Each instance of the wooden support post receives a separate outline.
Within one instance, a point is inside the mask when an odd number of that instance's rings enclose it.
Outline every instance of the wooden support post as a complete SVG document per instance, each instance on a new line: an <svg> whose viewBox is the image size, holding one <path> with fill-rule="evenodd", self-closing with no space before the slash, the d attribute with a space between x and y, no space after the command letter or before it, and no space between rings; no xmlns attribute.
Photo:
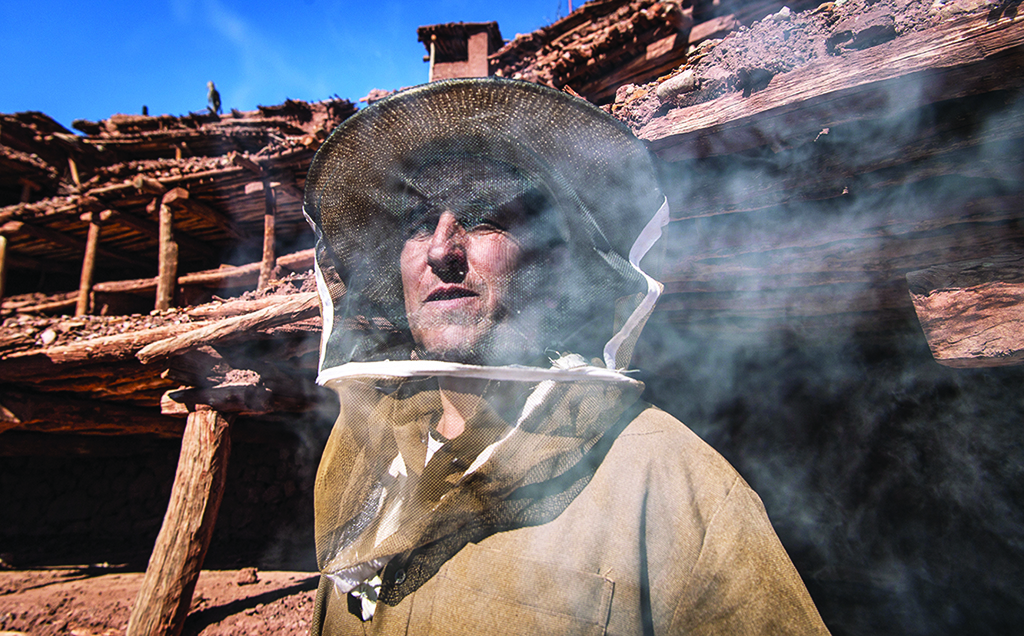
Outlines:
<svg viewBox="0 0 1024 636"><path fill-rule="evenodd" d="M80 278L80 283L75 312L75 316L81 316L90 312L90 303L95 267L96 255L101 231L100 214L96 211L88 213L89 227Z"/></svg>
<svg viewBox="0 0 1024 636"><path fill-rule="evenodd" d="M72 157L68 157L68 162L71 175L73 181L77 188L81 188L81 182L77 166Z"/></svg>
<svg viewBox="0 0 1024 636"><path fill-rule="evenodd" d="M0 233L0 302L2 302L5 292L7 269L7 237Z"/></svg>
<svg viewBox="0 0 1024 636"><path fill-rule="evenodd" d="M263 247L262 258L257 287L258 291L265 289L269 284L275 264L275 227L276 205L275 190L267 179L264 183L265 205Z"/></svg>
<svg viewBox="0 0 1024 636"><path fill-rule="evenodd" d="M173 212L171 206L162 200L159 211L159 265L156 296L155 309L159 311L168 309L173 299L177 277L178 249L173 237Z"/></svg>
<svg viewBox="0 0 1024 636"><path fill-rule="evenodd" d="M435 48L436 42L436 34L432 34L431 37L429 57L428 78L428 82L434 81L435 58L436 52Z"/></svg>
<svg viewBox="0 0 1024 636"><path fill-rule="evenodd" d="M223 493L230 450L229 417L205 407L189 413L184 434L174 483L168 508L127 626L126 636L177 636L181 633L200 571L210 542Z"/></svg>

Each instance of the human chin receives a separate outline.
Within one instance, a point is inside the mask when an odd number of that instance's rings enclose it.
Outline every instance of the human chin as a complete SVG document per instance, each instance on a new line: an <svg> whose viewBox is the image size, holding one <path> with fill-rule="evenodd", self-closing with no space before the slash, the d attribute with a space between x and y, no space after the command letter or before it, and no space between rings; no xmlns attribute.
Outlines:
<svg viewBox="0 0 1024 636"><path fill-rule="evenodd" d="M485 345L489 340L489 328L479 324L461 324L453 323L441 324L436 322L430 325L418 325L411 328L416 345L416 357L420 359L440 360L470 364L483 364L486 360Z"/></svg>

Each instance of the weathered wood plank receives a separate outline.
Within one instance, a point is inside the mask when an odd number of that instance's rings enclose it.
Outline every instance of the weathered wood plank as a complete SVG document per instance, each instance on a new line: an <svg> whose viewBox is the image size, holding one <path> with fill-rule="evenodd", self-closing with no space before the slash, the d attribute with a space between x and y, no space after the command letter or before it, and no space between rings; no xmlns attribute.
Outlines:
<svg viewBox="0 0 1024 636"><path fill-rule="evenodd" d="M318 296L314 291L285 297L279 304L248 314L218 321L212 324L148 345L139 351L135 356L142 362L148 364L160 359L188 352L198 347L229 339L258 330L304 319L317 314L319 310Z"/></svg>
<svg viewBox="0 0 1024 636"><path fill-rule="evenodd" d="M184 428L180 420L162 415L151 409L105 401L69 398L53 393L28 393L5 387L0 397L0 432L9 430L96 435L146 434L175 440L181 436Z"/></svg>
<svg viewBox="0 0 1024 636"><path fill-rule="evenodd" d="M258 415L272 412L277 409L271 404L272 393L268 388L255 384L239 384L211 387L179 389L166 392L161 400L161 413L165 416L183 417L194 411L199 405L206 405L224 413L247 415Z"/></svg>
<svg viewBox="0 0 1024 636"><path fill-rule="evenodd" d="M43 241L70 248L80 253L84 251L86 246L85 241L41 225L16 221L10 221L3 226L6 233L11 234L19 232L23 232ZM113 260L139 267L149 267L150 263L133 255L129 255L104 249L98 249L97 254L105 259Z"/></svg>
<svg viewBox="0 0 1024 636"><path fill-rule="evenodd" d="M1024 363L1024 256L1015 254L937 266L906 274L911 298L934 358L942 365L958 368L1005 366Z"/></svg>
<svg viewBox="0 0 1024 636"><path fill-rule="evenodd" d="M55 261L51 259L43 258L38 258L15 253L11 248L10 241L8 241L7 257L8 269L12 270L16 269L27 270L34 272L54 272L73 276L79 272L78 266L67 262Z"/></svg>
<svg viewBox="0 0 1024 636"><path fill-rule="evenodd" d="M227 318L255 312L270 307L279 305L282 301L280 296L268 296L263 298L251 300L233 300L221 303L210 303L186 309L188 315L198 320L209 320Z"/></svg>
<svg viewBox="0 0 1024 636"><path fill-rule="evenodd" d="M101 337L76 343L17 353L0 358L0 381L7 382L27 381L61 374L58 369L80 365L103 364L132 358L136 352L148 344L195 329L206 323L188 323L171 325L121 334Z"/></svg>
<svg viewBox="0 0 1024 636"><path fill-rule="evenodd" d="M315 331L315 325L304 326L306 322L318 320L318 301L316 293L309 292L288 296L276 296L271 304L257 311L214 322L204 321L171 325L110 336L101 337L71 344L15 353L0 357L0 382L39 381L49 378L68 378L74 375L72 368L79 366L101 366L112 362L130 360L138 354L138 359L148 362L164 357L185 353L203 345L280 329L294 324L303 325L301 332ZM239 309L251 309L250 304L246 303ZM158 345L147 349L150 344Z"/></svg>
<svg viewBox="0 0 1024 636"><path fill-rule="evenodd" d="M159 224L153 222L130 213L116 210L111 210L110 220L122 225L153 239L159 240ZM175 230L175 240L181 248L197 256L209 256L212 250L210 246L179 230Z"/></svg>
<svg viewBox="0 0 1024 636"><path fill-rule="evenodd" d="M671 293L682 291L745 291L838 283L871 284L901 280L907 272L943 263L1012 252L1024 243L1024 228L1014 221L1020 217L1020 197L995 197L973 201L971 205L951 201L949 209L915 209L910 206L888 209L860 208L858 212L832 208L825 214L814 209L797 212L784 208L771 215L735 215L671 222L665 229L666 244L661 264L654 272Z"/></svg>
<svg viewBox="0 0 1024 636"><path fill-rule="evenodd" d="M129 619L126 634L130 636L178 636L182 630L194 590L213 532L224 489L231 446L229 433L230 421L227 416L212 410L202 409L189 414L186 426L170 501L140 590Z"/></svg>
<svg viewBox="0 0 1024 636"><path fill-rule="evenodd" d="M802 135L811 135L825 127L911 109L942 100L1008 88L1019 88L1024 82L1024 22L1017 20L989 24L984 17L948 21L926 31L906 34L890 42L866 49L814 61L794 71L774 77L766 88L747 97L737 91L703 104L675 109L645 125L638 134L659 156L669 161L733 153ZM909 85L921 90L907 90Z"/></svg>
<svg viewBox="0 0 1024 636"><path fill-rule="evenodd" d="M182 187L175 187L166 193L163 198L164 203L201 218L220 229L237 240L245 241L250 238L246 233L240 230L232 219L199 200L190 198L190 191Z"/></svg>
<svg viewBox="0 0 1024 636"><path fill-rule="evenodd" d="M1001 91L903 113L898 116L819 129L806 136L795 136L786 140L786 148L767 151L757 158L726 156L669 164L665 169L665 183L681 185L665 189L675 218L690 218L766 210L774 206L837 199L943 178L968 178L1006 181L1010 191L1024 173L1024 156L1017 150L1024 142L1024 108L1007 108L1007 102L1022 97ZM708 186L728 182L728 187Z"/></svg>

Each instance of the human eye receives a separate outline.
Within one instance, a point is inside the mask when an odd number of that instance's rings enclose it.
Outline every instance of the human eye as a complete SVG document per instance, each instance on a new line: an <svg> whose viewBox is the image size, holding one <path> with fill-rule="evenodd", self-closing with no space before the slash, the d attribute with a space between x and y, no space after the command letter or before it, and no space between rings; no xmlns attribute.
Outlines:
<svg viewBox="0 0 1024 636"><path fill-rule="evenodd" d="M407 239L421 239L430 237L436 229L439 220L437 215L428 213L422 213L413 215L408 226L408 234Z"/></svg>
<svg viewBox="0 0 1024 636"><path fill-rule="evenodd" d="M498 214L493 211L487 211L485 212L468 215L461 220L461 224L466 231L479 233L492 232L503 232L507 231L506 225Z"/></svg>
<svg viewBox="0 0 1024 636"><path fill-rule="evenodd" d="M481 232L503 232L507 229L496 220L484 217L476 221L469 229L470 231Z"/></svg>

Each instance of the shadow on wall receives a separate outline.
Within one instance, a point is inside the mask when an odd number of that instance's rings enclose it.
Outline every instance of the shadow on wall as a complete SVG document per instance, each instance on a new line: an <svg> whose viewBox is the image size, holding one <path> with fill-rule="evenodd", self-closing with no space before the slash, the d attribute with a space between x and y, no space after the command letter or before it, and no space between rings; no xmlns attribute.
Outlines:
<svg viewBox="0 0 1024 636"><path fill-rule="evenodd" d="M0 465L0 509L5 510L0 526L0 557L8 564L19 567L98 563L127 564L133 569L145 569L167 507L181 443L169 440L126 440L122 437L89 439L89 455L4 457ZM312 492L315 473L332 421L295 423L275 427L238 420L233 430L248 426L242 437L265 436L261 443L234 440L223 499L204 567L210 569L251 566L267 569L315 571Z"/></svg>
<svg viewBox="0 0 1024 636"><path fill-rule="evenodd" d="M710 340L691 333L685 355L647 367L648 399L679 417L727 458L762 497L775 528L805 580L827 624L835 636L881 634L1013 634L1024 621L1024 467L1024 366L967 370L942 367L931 358L920 332L910 328L887 342L850 340L828 343L788 334L770 343ZM664 331L649 329L648 362Z"/></svg>

